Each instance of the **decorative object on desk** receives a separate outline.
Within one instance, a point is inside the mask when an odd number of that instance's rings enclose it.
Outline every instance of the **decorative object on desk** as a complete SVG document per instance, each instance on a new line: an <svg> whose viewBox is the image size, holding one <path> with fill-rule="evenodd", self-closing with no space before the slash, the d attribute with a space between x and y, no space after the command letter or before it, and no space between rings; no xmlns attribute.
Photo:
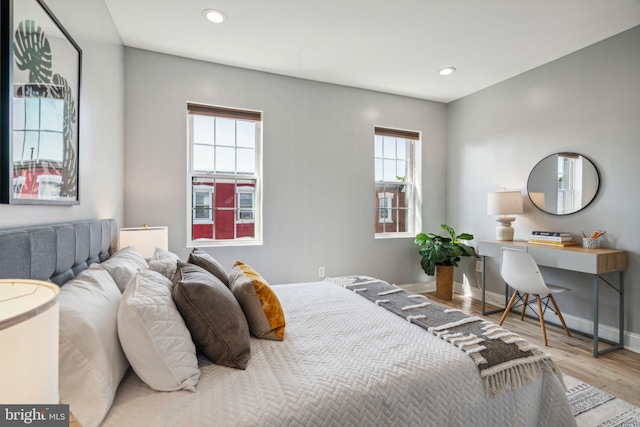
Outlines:
<svg viewBox="0 0 640 427"><path fill-rule="evenodd" d="M571 246L577 244L573 239L571 234L567 232L534 231L533 231L530 238L529 243L547 244L559 246Z"/></svg>
<svg viewBox="0 0 640 427"><path fill-rule="evenodd" d="M487 214L492 215L501 215L495 218L498 224L496 231L496 239L503 241L512 241L514 236L514 230L511 224L515 219L515 217L506 215L515 214L519 214L523 212L522 195L520 191L503 191L488 194L487 205Z"/></svg>
<svg viewBox="0 0 640 427"><path fill-rule="evenodd" d="M532 235L535 236L541 236L558 238L562 238L571 237L571 233L567 232L547 231L532 231Z"/></svg>
<svg viewBox="0 0 640 427"><path fill-rule="evenodd" d="M141 227L121 228L119 232L119 237L118 250L128 246L132 246L146 259L152 258L156 248L168 250L168 227L164 226L159 226L151 227L144 225Z"/></svg>
<svg viewBox="0 0 640 427"><path fill-rule="evenodd" d="M5 404L59 404L58 386L59 316L58 296L59 288L51 283L24 279L5 279L0 281L0 355L0 376L4 385L0 390L0 403Z"/></svg>
<svg viewBox="0 0 640 427"><path fill-rule="evenodd" d="M588 249L595 249L599 248L599 240L596 238L583 238L583 248Z"/></svg>
<svg viewBox="0 0 640 427"><path fill-rule="evenodd" d="M79 111L81 64L81 50L42 0L2 1L2 13L3 21L0 38L3 65L0 74L0 94L2 101L0 124L0 202L19 204L55 204L70 205L79 204L78 192L79 146Z"/></svg>
<svg viewBox="0 0 640 427"><path fill-rule="evenodd" d="M578 243L572 240L564 241L555 241L539 239L532 238L527 242L530 243L543 245L558 246L556 247L574 246L578 244Z"/></svg>
<svg viewBox="0 0 640 427"><path fill-rule="evenodd" d="M606 233L605 231L597 230L589 239L583 230L583 233L582 231L583 239L583 248L588 249L596 249L600 247L600 244L598 238L605 234Z"/></svg>
<svg viewBox="0 0 640 427"><path fill-rule="evenodd" d="M454 269L461 257L468 256L479 257L474 248L462 242L465 241L473 240L474 236L468 233L456 234L453 228L445 224L441 224L441 228L447 232L448 236L442 236L431 233L419 233L414 240L414 244L421 246L418 253L422 256L421 261L421 266L424 272L430 276L436 276L436 297L443 300L451 300L453 297L453 277Z"/></svg>
<svg viewBox="0 0 640 427"><path fill-rule="evenodd" d="M599 190L600 184L600 177L596 166L585 156L575 153L554 153L541 160L532 170L527 180L527 192L534 206L545 212L555 215L568 215L582 210L594 200Z"/></svg>

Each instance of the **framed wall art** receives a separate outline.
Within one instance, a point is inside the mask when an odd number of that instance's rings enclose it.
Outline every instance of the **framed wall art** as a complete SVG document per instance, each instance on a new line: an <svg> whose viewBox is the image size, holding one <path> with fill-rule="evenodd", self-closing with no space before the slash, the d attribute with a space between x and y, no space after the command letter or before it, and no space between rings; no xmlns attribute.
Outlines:
<svg viewBox="0 0 640 427"><path fill-rule="evenodd" d="M42 0L3 0L1 4L0 43L1 64L0 75L1 98L0 129L0 202L15 204L54 204L71 205L79 203L78 179L79 153L79 109L82 51Z"/></svg>

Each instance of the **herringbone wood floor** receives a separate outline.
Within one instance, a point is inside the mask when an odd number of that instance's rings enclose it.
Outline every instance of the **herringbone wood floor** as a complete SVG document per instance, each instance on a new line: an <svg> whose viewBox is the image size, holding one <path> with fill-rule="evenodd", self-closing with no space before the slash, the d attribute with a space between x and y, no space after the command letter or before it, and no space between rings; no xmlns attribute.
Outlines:
<svg viewBox="0 0 640 427"><path fill-rule="evenodd" d="M548 347L544 347L539 323L536 319L526 318L522 322L518 314L510 313L505 321L504 326L535 344L541 349L552 355L564 373L599 388L636 406L640 406L640 354L624 349L611 352L596 358L592 357L592 342L591 338L572 333L572 337L567 337L562 328L547 324ZM435 292L426 294L429 298L442 304L463 310L466 314L483 317L495 323L499 322L502 312L486 316L481 315L481 301L455 293L453 301L444 301L436 299ZM487 309L496 308L488 305Z"/></svg>

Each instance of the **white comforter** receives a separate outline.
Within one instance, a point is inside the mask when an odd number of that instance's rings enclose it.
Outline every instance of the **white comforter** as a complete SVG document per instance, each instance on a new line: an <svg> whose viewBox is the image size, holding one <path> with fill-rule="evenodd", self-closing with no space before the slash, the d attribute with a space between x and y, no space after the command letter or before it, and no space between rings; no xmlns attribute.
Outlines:
<svg viewBox="0 0 640 427"><path fill-rule="evenodd" d="M485 398L480 374L471 359L455 347L348 290L327 282L273 286L284 308L287 323L284 342L251 339L252 360L245 371L205 363L201 365L202 375L196 391L157 392L149 388L132 371L123 379L112 408L102 426L381 426L575 426L562 384L553 373L544 374L543 380L493 398Z"/></svg>

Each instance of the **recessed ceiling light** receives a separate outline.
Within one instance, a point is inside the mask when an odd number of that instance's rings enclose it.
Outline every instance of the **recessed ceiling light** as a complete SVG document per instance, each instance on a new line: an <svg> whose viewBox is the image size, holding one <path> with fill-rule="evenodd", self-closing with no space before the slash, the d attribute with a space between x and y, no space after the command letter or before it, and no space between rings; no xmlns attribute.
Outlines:
<svg viewBox="0 0 640 427"><path fill-rule="evenodd" d="M456 71L456 68L452 67L446 67L439 70L438 73L443 76L447 76L450 75Z"/></svg>
<svg viewBox="0 0 640 427"><path fill-rule="evenodd" d="M212 9L207 9L203 11L203 16L208 20L211 22L218 24L224 22L226 19L226 15L222 12L218 10Z"/></svg>

